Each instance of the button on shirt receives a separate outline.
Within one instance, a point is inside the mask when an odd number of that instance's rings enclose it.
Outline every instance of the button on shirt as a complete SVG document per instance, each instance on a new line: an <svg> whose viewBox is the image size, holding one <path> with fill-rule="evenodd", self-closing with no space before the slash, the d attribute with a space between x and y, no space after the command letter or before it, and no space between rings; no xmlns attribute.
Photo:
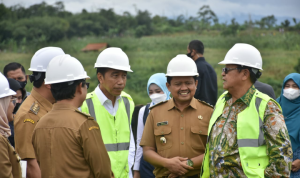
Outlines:
<svg viewBox="0 0 300 178"><path fill-rule="evenodd" d="M123 101L121 96L117 96L116 99L114 106L112 105L112 101L107 98L101 90L99 86L100 85L98 85L95 90L95 94L96 94L100 102L105 108L112 116L115 116L118 110L119 106L119 102ZM128 159L129 171L129 176L132 177L131 168L132 167L134 163L135 149L135 144L132 130L130 125L130 143Z"/></svg>
<svg viewBox="0 0 300 178"><path fill-rule="evenodd" d="M166 158L172 158L178 156L191 159L205 153L206 144L209 121L213 111L212 107L205 104L194 98L190 101L190 105L181 112L175 105L173 98L164 103L154 106L148 116L140 144L142 146L147 146L155 148L160 156ZM155 167L154 174L158 178L166 176L167 169L163 167ZM189 171L185 176L190 176L200 174L200 168ZM162 136L166 139L165 143L161 142Z"/></svg>

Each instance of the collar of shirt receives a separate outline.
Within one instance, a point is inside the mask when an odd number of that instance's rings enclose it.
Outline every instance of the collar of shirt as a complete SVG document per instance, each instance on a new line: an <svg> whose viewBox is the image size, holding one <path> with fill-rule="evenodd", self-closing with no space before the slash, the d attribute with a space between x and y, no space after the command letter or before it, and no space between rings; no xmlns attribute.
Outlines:
<svg viewBox="0 0 300 178"><path fill-rule="evenodd" d="M235 103L238 102L242 102L248 106L249 106L249 105L254 94L256 90L253 84L248 90L242 97L235 101ZM230 100L232 97L233 96L229 93L228 92L225 96L225 101L228 102L230 101L228 100L232 101Z"/></svg>
<svg viewBox="0 0 300 178"><path fill-rule="evenodd" d="M174 102L174 98L171 98L168 102L168 110L170 110L174 108L177 108ZM189 105L191 107L195 109L197 109L196 104L196 99L193 97Z"/></svg>
<svg viewBox="0 0 300 178"><path fill-rule="evenodd" d="M42 106L43 106L46 111L50 111L52 108L52 103L50 103L47 99L42 96L36 91L33 89L32 88L31 94L34 99L37 100L38 104Z"/></svg>
<svg viewBox="0 0 300 178"><path fill-rule="evenodd" d="M100 85L98 85L95 90L95 94L96 94L100 102L111 115L115 116L116 113L118 109L119 104L119 100L121 100L121 97L119 96L116 97L115 105L113 107L112 102L112 101L107 98L101 90L99 86Z"/></svg>
<svg viewBox="0 0 300 178"><path fill-rule="evenodd" d="M54 105L53 103L53 108L51 109L56 110L71 110L75 111L77 108L71 105L67 104L59 103L55 103Z"/></svg>

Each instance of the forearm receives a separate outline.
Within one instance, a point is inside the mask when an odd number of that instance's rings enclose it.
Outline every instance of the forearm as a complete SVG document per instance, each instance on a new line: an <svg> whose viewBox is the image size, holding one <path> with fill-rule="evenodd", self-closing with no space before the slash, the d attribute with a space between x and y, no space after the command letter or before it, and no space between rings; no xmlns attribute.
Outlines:
<svg viewBox="0 0 300 178"><path fill-rule="evenodd" d="M193 168L197 168L195 169L200 168L201 168L203 160L204 154L202 154L196 157L190 159L194 162L192 163L194 163Z"/></svg>
<svg viewBox="0 0 300 178"><path fill-rule="evenodd" d="M26 177L29 178L41 178L41 172L38 164L36 159L25 159L27 162L27 168Z"/></svg>
<svg viewBox="0 0 300 178"><path fill-rule="evenodd" d="M167 161L169 159L162 157L153 150L147 149L144 148L147 146L144 146L143 151L144 160L145 160L151 164L152 165L158 167L166 167Z"/></svg>

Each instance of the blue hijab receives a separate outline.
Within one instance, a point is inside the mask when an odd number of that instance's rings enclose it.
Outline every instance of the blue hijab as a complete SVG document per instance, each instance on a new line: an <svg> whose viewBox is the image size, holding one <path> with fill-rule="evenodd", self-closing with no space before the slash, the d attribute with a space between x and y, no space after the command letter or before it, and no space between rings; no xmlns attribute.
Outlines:
<svg viewBox="0 0 300 178"><path fill-rule="evenodd" d="M164 73L155 73L157 74L153 74L149 79L147 85L147 92L149 96L149 87L151 84L155 84L161 88L163 92L167 95L167 99L165 100L169 100L170 98L170 93L166 85L167 81L167 79Z"/></svg>
<svg viewBox="0 0 300 178"><path fill-rule="evenodd" d="M300 89L300 74L298 73L292 73L285 77L285 78L283 82L281 94L279 98L277 98L277 102L281 105L286 124L289 134L292 144L292 148L294 152L298 147L300 147L300 97L297 98L293 100L289 100L283 96L283 90L285 85L288 80L292 79L298 86Z"/></svg>

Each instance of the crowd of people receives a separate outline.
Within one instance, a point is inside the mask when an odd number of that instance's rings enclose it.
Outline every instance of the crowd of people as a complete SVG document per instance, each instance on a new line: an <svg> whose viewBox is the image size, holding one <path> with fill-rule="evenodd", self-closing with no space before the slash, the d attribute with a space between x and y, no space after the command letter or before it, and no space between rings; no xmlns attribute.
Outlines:
<svg viewBox="0 0 300 178"><path fill-rule="evenodd" d="M120 48L110 47L102 51L97 58L94 66L98 81L89 81L99 83L92 93L87 93L89 77L79 60L67 54L60 47L46 47L39 50L32 57L29 70L31 74L27 76L23 66L15 62L7 64L0 75L0 178L21 178L23 170L28 178L72 177L131 178L163 178L254 177L300 177L300 73L291 73L284 79L281 94L277 99L272 86L258 81L262 73L262 58L258 49L251 45L240 43L234 45L219 64L225 66L222 70L223 94L218 97L217 78L216 72L204 57L204 44L198 40L192 40L187 47L187 54L179 54L170 60L165 73L155 73L148 80L146 90L151 100L149 104L136 106L129 94L123 91L127 80L127 72L132 72L128 56ZM30 93L25 90L28 79L34 84ZM26 161L26 167L20 167L20 160Z"/></svg>

